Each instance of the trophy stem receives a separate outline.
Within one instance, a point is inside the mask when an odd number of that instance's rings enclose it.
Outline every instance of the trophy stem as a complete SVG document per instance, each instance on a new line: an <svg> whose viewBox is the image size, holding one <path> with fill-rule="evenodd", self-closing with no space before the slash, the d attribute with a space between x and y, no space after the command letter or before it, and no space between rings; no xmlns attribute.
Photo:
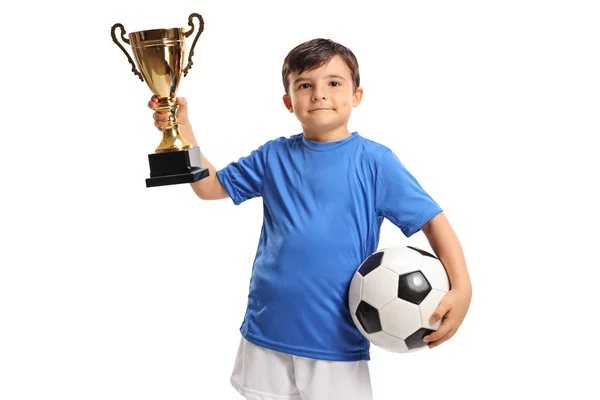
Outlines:
<svg viewBox="0 0 600 400"><path fill-rule="evenodd" d="M162 98L157 106L156 111L161 112L166 112L168 116L168 120L166 126L162 129L163 136L161 142L155 150L156 153L169 152L191 149L191 144L180 135L176 118L176 114L179 106L175 101L169 98Z"/></svg>

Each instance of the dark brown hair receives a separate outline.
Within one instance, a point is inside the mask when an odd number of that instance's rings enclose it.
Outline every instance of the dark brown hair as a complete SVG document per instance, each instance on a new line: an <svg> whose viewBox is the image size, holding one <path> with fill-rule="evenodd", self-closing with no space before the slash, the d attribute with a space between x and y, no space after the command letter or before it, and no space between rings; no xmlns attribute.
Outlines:
<svg viewBox="0 0 600 400"><path fill-rule="evenodd" d="M288 80L290 73L294 72L300 74L305 71L317 68L321 66L330 60L336 55L341 57L350 69L353 83L356 90L360 85L360 78L358 62L352 51L346 47L329 39L316 38L303 43L297 46L289 52L284 61L282 71L282 76L285 92L288 93L289 84Z"/></svg>

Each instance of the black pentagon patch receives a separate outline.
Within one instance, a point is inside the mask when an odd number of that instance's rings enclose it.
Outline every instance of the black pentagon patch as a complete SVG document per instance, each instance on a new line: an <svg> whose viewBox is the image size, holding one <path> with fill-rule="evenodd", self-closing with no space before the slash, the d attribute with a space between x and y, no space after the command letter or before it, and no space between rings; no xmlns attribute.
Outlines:
<svg viewBox="0 0 600 400"><path fill-rule="evenodd" d="M356 316L363 329L368 333L374 333L382 330L381 324L379 316L378 310L373 307L367 303L362 300L356 311Z"/></svg>
<svg viewBox="0 0 600 400"><path fill-rule="evenodd" d="M419 253L424 256L427 256L433 258L438 259L435 255L431 253L421 249L411 246L406 246L409 248Z"/></svg>
<svg viewBox="0 0 600 400"><path fill-rule="evenodd" d="M418 305L422 302L432 289L428 281L421 271L416 271L405 274L399 276L398 293L399 298Z"/></svg>
<svg viewBox="0 0 600 400"><path fill-rule="evenodd" d="M429 329L425 328L421 328L415 332L405 339L405 343L409 350L425 346L429 343L423 341L424 337L434 332L434 330Z"/></svg>
<svg viewBox="0 0 600 400"><path fill-rule="evenodd" d="M376 252L369 256L361 265L358 270L359 274L363 276L363 277L376 268L381 265L381 261L383 256L383 252Z"/></svg>

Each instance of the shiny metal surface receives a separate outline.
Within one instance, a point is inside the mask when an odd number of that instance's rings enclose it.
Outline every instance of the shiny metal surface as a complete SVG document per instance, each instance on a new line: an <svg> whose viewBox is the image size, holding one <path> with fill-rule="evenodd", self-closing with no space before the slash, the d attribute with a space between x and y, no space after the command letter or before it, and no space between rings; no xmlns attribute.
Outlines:
<svg viewBox="0 0 600 400"><path fill-rule="evenodd" d="M204 20L200 14L194 13L188 17L188 23L192 28L186 32L183 28L156 29L133 32L126 37L123 25L119 23L112 26L111 33L113 40L125 54L132 67L132 72L145 82L153 94L160 99L157 111L166 112L169 116L169 120L163 131L163 138L155 150L156 153L189 149L191 145L179 134L176 114L178 106L175 101L182 75L186 76L193 63L192 58L195 46L200 35L204 29ZM186 52L186 39L193 34L196 29L193 23L194 18L198 19L199 23L196 35L190 49L187 66L184 68ZM118 28L121 32L120 38L123 42L131 46L135 62L123 46L118 41L115 33Z"/></svg>

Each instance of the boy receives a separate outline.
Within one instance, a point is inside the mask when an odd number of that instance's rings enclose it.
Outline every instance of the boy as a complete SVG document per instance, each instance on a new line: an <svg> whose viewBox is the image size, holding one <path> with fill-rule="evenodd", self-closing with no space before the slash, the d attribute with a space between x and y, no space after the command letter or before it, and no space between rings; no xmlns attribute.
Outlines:
<svg viewBox="0 0 600 400"><path fill-rule="evenodd" d="M347 305L348 288L352 277L361 262L377 249L380 225L386 217L408 237L421 230L448 271L452 288L432 316L432 322L444 318L439 330L425 338L432 348L451 338L462 323L470 303L471 286L460 244L438 204L426 193L389 148L347 130L347 125L352 109L360 104L363 93L356 58L349 49L330 40L314 39L293 48L284 61L282 75L285 92L283 102L288 111L295 114L302 127L302 133L269 141L246 156L218 171L203 155L204 166L209 168L210 176L191 185L197 196L205 200L230 198L237 205L251 198L261 196L264 204L263 226L251 278L247 309L240 331L242 336L230 383L247 399L344 400L371 400L372 394L368 365L369 343L354 326ZM193 145L197 144L188 116L186 99L178 98L178 117L180 133ZM155 126L160 129L166 124L167 116L154 112ZM153 97L148 106L155 110L157 99Z"/></svg>

